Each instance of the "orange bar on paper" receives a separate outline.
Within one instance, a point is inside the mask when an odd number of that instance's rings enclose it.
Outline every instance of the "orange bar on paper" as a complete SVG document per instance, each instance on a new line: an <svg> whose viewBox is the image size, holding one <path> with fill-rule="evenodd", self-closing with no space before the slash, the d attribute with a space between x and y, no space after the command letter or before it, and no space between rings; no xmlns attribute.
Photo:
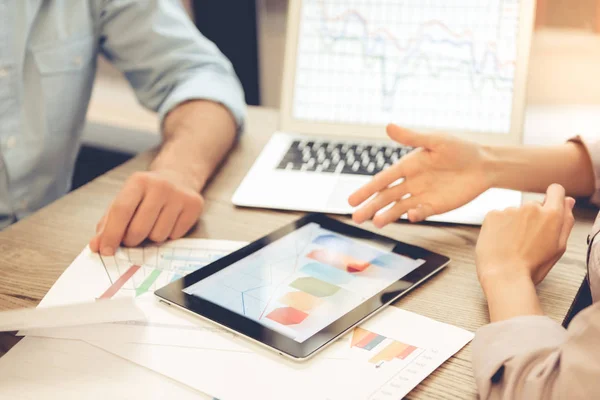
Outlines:
<svg viewBox="0 0 600 400"><path fill-rule="evenodd" d="M368 331L359 327L358 327L354 329L351 343L351 347L355 347L360 342L367 336L372 333Z"/></svg>
<svg viewBox="0 0 600 400"><path fill-rule="evenodd" d="M417 347L409 345L404 351L396 357L403 360L412 354L417 348Z"/></svg>
<svg viewBox="0 0 600 400"><path fill-rule="evenodd" d="M370 363L377 364L383 361L387 362L399 356L409 345L400 342L394 341L387 346L377 354L369 360Z"/></svg>

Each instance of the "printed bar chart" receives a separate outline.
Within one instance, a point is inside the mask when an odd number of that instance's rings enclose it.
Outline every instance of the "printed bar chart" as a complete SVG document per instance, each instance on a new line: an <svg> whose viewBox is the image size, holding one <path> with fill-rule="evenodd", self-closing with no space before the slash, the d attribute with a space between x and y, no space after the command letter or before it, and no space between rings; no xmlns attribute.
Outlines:
<svg viewBox="0 0 600 400"><path fill-rule="evenodd" d="M230 249L211 248L211 242L193 239L183 239L158 246L149 246L138 248L119 248L113 257L101 256L99 257L111 283L110 287L101 295L102 299L113 297L118 294L138 297L148 292L152 292L195 271L227 254Z"/></svg>
<svg viewBox="0 0 600 400"><path fill-rule="evenodd" d="M139 296L147 292L150 288L156 281L161 274L162 270L154 269L150 274L136 290L136 296Z"/></svg>
<svg viewBox="0 0 600 400"><path fill-rule="evenodd" d="M100 299L109 299L113 297L132 277L141 267L138 265L133 265L127 269L126 272L119 277L100 297Z"/></svg>
<svg viewBox="0 0 600 400"><path fill-rule="evenodd" d="M359 327L354 329L350 347L356 347L370 352L374 350L385 342L388 342L369 359L369 362L377 365L383 362L389 362L395 359L405 360L407 358L418 348L414 346L403 343L369 331Z"/></svg>

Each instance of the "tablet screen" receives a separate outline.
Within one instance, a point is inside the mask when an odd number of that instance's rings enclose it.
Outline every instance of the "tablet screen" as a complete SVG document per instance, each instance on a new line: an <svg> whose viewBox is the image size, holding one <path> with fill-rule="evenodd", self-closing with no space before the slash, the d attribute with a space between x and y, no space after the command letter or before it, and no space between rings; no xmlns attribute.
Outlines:
<svg viewBox="0 0 600 400"><path fill-rule="evenodd" d="M253 320L294 340L301 343L422 265L426 261L394 253L379 242L356 239L326 229L317 223L311 222L271 243L246 257L184 289L185 293L204 299Z"/></svg>

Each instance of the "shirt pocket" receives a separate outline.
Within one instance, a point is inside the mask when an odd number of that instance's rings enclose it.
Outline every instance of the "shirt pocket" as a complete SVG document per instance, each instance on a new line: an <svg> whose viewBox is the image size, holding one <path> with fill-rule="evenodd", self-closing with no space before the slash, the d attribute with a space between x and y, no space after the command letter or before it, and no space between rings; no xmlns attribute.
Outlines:
<svg viewBox="0 0 600 400"><path fill-rule="evenodd" d="M85 37L73 39L69 41L54 45L32 48L33 55L40 74L44 76L65 73L75 73L85 68L93 59L95 54L94 36L85 36Z"/></svg>
<svg viewBox="0 0 600 400"><path fill-rule="evenodd" d="M90 97L95 73L96 43L94 36L84 36L55 44L31 48L32 55L39 74L40 86L47 131L50 135L69 136L77 134L83 123Z"/></svg>

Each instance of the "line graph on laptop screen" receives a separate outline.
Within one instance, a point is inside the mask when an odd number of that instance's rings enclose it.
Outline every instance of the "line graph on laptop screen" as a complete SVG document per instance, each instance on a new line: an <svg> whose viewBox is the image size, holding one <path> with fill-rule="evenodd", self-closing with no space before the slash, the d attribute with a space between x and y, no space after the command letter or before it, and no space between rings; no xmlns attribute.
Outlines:
<svg viewBox="0 0 600 400"><path fill-rule="evenodd" d="M410 127L505 134L510 132L519 24L519 0L304 0L302 6L294 87L293 114L295 119L331 123L382 125L394 122Z"/></svg>

